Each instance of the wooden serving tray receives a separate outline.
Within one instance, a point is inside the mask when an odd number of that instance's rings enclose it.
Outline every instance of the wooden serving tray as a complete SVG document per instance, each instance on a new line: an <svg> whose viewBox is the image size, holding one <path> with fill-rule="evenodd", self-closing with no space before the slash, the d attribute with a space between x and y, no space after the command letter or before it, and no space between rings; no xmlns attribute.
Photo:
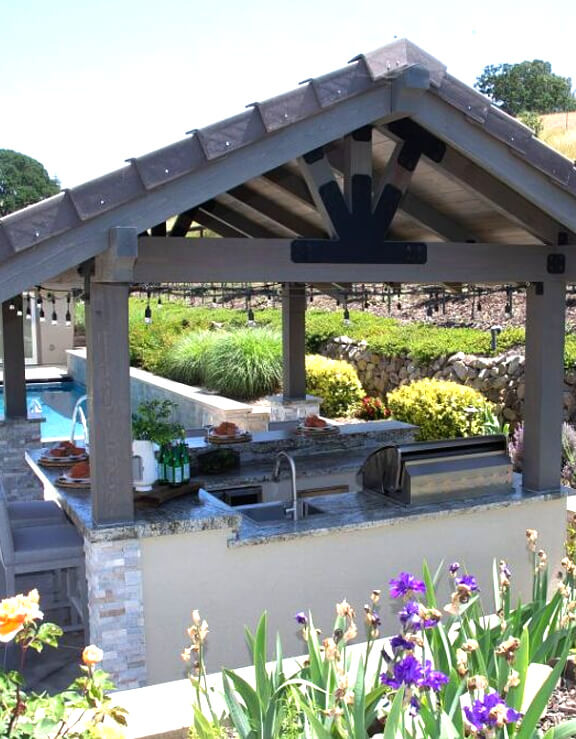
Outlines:
<svg viewBox="0 0 576 739"><path fill-rule="evenodd" d="M135 492L134 499L136 503L140 503L146 506L157 507L170 500L189 495L197 495L199 489L204 486L204 482L200 481L193 481L176 487L169 486L168 484L160 485L155 485L151 491L147 492Z"/></svg>

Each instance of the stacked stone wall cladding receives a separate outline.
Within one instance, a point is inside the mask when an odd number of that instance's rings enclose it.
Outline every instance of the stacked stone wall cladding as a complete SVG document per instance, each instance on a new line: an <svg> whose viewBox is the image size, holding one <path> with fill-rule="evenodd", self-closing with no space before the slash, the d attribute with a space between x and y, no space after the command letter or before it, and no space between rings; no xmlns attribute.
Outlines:
<svg viewBox="0 0 576 739"><path fill-rule="evenodd" d="M365 342L358 342L346 337L340 337L327 344L323 353L328 357L346 360L354 366L367 393L383 397L397 387L425 377L449 380L474 388L498 406L506 420L516 422L522 419L525 388L525 359L524 354L514 350L492 357L469 355L459 352L451 356L440 357L430 362L419 362L407 356L385 357L370 351ZM565 420L576 422L576 372L571 370L565 373L563 399Z"/></svg>
<svg viewBox="0 0 576 739"><path fill-rule="evenodd" d="M9 419L0 421L0 468L7 501L30 500L37 500L43 498L43 487L25 460L25 450L40 448L40 420Z"/></svg>
<svg viewBox="0 0 576 739"><path fill-rule="evenodd" d="M99 646L104 652L103 669L110 674L118 688L125 689L140 687L146 684L147 678L140 543L138 539L96 542L85 541L86 573L88 588L90 642Z"/></svg>

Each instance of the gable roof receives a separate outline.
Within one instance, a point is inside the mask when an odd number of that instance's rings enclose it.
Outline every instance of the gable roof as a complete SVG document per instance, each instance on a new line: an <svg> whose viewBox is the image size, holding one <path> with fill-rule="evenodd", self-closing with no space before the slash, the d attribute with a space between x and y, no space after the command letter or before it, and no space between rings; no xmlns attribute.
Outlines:
<svg viewBox="0 0 576 739"><path fill-rule="evenodd" d="M0 219L0 298L55 276L106 249L111 226L132 226L140 232L172 216L203 205L195 219L224 234L254 237L299 235L305 227L320 234L324 229L291 161L318 147L328 145L366 124L375 125L374 153L383 166L396 141L387 124L399 118L410 117L450 146L447 166L441 170L423 162L394 225L404 238L454 238L450 233L476 236L475 230L495 241L518 243L555 243L558 231L576 232L576 170L571 162L535 138L527 127L490 104L488 99L449 75L442 63L405 39L352 59L346 67L302 83L298 88L265 101L251 104L245 112L190 133L185 139L131 160L122 168ZM329 146L329 155L338 162L338 144ZM435 215L430 229L425 208ZM279 211L291 216L283 226ZM248 192L235 192L248 182Z"/></svg>

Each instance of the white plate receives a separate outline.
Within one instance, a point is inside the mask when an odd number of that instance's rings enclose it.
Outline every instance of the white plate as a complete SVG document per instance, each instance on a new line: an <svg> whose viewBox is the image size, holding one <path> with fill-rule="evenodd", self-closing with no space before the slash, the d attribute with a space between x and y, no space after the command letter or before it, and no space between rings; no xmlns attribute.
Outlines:
<svg viewBox="0 0 576 739"><path fill-rule="evenodd" d="M88 483L90 482L90 478L84 478L72 477L66 473L65 472L62 476L63 480L64 478L67 482L76 483Z"/></svg>

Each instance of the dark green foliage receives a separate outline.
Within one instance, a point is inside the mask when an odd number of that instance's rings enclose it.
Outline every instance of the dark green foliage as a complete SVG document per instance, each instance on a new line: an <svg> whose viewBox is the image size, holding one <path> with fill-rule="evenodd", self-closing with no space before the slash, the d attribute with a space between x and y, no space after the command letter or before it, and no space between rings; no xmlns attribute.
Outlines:
<svg viewBox="0 0 576 739"><path fill-rule="evenodd" d="M0 216L3 216L56 194L60 191L60 186L58 181L49 177L44 167L37 161L29 157L14 151L6 149L0 149Z"/></svg>
<svg viewBox="0 0 576 739"><path fill-rule="evenodd" d="M544 125L541 117L538 113L529 111L523 111L519 113L518 117L521 122L532 130L535 136L539 136L543 129Z"/></svg>
<svg viewBox="0 0 576 739"><path fill-rule="evenodd" d="M552 74L551 63L540 60L534 60L513 64L487 65L476 81L475 87L490 98L507 113L516 116L524 110L541 114L576 109L576 100L571 93L571 79Z"/></svg>

